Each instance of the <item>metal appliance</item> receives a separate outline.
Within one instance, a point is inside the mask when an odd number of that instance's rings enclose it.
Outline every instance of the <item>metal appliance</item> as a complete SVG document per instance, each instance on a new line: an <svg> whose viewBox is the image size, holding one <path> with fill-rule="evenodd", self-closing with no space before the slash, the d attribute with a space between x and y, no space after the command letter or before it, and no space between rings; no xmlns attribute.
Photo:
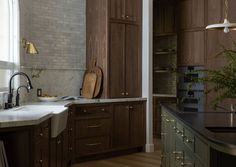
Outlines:
<svg viewBox="0 0 236 167"><path fill-rule="evenodd" d="M204 84L202 83L196 83L196 79L204 77L204 73L201 71L205 69L204 68L203 66L188 66L184 67L179 67L178 70L179 76L177 86L177 93L178 103L181 110L189 112L199 112L204 110L205 103Z"/></svg>

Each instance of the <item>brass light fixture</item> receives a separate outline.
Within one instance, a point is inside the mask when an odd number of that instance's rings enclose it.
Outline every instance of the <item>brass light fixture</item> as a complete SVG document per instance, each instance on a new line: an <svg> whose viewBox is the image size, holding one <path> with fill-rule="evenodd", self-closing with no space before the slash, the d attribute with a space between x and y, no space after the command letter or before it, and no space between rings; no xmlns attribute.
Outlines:
<svg viewBox="0 0 236 167"><path fill-rule="evenodd" d="M236 30L236 23L230 23L228 19L228 8L229 8L228 4L228 0L224 0L225 8L225 17L224 22L220 24L215 24L209 25L205 28L211 30L223 30L225 34L226 33L227 33L231 30Z"/></svg>
<svg viewBox="0 0 236 167"><path fill-rule="evenodd" d="M31 54L34 55L39 53L34 43L33 43L29 41L24 38L22 40L22 45L25 50L27 54Z"/></svg>

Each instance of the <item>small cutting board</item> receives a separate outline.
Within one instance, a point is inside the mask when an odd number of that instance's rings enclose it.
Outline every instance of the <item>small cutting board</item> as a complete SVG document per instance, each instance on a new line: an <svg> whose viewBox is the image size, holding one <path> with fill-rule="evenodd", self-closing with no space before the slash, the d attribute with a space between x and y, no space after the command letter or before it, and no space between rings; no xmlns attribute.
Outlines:
<svg viewBox="0 0 236 167"><path fill-rule="evenodd" d="M93 72L97 74L97 80L94 93L93 97L97 97L99 94L101 90L103 77L102 69L96 65L96 59L94 59L93 64L93 68L92 66L91 72Z"/></svg>
<svg viewBox="0 0 236 167"><path fill-rule="evenodd" d="M97 74L93 72L86 72L84 76L84 78L82 90L82 96L86 98L93 98L96 85L97 79Z"/></svg>

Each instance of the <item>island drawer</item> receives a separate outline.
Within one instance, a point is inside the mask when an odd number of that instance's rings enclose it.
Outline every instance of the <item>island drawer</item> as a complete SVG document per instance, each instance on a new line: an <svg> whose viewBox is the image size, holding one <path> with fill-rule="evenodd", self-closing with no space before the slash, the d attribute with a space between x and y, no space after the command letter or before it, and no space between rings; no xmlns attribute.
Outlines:
<svg viewBox="0 0 236 167"><path fill-rule="evenodd" d="M111 120L109 119L86 119L82 120L76 121L76 138L86 138L100 136L108 135L110 134L111 124Z"/></svg>
<svg viewBox="0 0 236 167"><path fill-rule="evenodd" d="M76 154L80 155L81 156L83 155L94 154L105 151L105 150L109 149L110 143L110 138L107 136L103 136L105 137L97 137L85 139L81 139L76 141Z"/></svg>

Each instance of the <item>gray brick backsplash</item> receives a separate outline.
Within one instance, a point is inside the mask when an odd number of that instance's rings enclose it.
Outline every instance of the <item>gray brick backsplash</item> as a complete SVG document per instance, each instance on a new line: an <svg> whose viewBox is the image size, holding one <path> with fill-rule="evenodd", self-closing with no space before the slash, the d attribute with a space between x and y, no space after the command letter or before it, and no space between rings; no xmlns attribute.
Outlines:
<svg viewBox="0 0 236 167"><path fill-rule="evenodd" d="M52 94L59 95L79 95L79 88L81 87L84 70L71 70L74 69L85 69L86 65L86 27L85 8L86 0L20 0L20 30L21 38L25 37L27 39L35 43L40 53L36 56L26 55L23 49L21 47L21 65L26 67L41 68L45 69L42 76L33 79L33 83L35 88L42 88ZM35 93L36 89L29 96L25 95L25 99L30 100L35 100L36 98ZM32 75L30 70L23 70ZM49 76L52 81L47 81Z"/></svg>

